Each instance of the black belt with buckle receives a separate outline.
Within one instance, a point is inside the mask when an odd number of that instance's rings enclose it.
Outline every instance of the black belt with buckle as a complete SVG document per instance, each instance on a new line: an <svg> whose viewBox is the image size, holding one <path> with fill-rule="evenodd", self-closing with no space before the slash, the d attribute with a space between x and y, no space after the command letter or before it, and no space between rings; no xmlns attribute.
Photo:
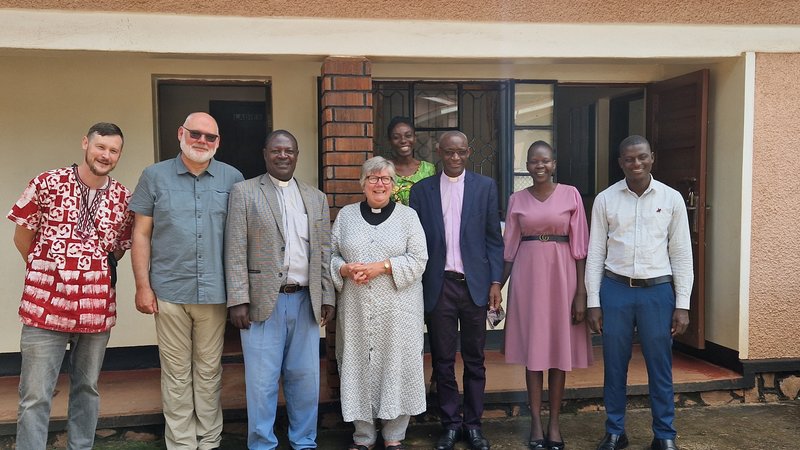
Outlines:
<svg viewBox="0 0 800 450"><path fill-rule="evenodd" d="M558 242L569 242L569 235L553 235L539 234L541 235L522 236L521 239L523 241L540 241L545 242L549 241Z"/></svg>
<svg viewBox="0 0 800 450"><path fill-rule="evenodd" d="M444 271L444 277L448 279L464 282L466 281L465 275L462 273L454 271L446 271L448 270Z"/></svg>
<svg viewBox="0 0 800 450"><path fill-rule="evenodd" d="M308 287L297 284L288 284L280 286L279 293L289 294L305 290Z"/></svg>
<svg viewBox="0 0 800 450"><path fill-rule="evenodd" d="M617 274L608 270L605 270L605 276L621 283L626 284L630 287L650 287L661 284L667 283L671 283L673 279L672 275L667 275L653 278L643 279L639 279L631 278Z"/></svg>

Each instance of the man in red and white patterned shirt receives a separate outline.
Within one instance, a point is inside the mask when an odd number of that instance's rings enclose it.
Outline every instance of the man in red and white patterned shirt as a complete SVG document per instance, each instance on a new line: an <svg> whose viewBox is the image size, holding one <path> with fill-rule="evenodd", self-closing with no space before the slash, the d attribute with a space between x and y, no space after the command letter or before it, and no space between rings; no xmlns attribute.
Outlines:
<svg viewBox="0 0 800 450"><path fill-rule="evenodd" d="M59 371L68 345L70 386L68 422L68 449L92 449L99 408L97 382L110 332L116 320L115 290L112 281L113 264L130 248L132 215L127 209L131 191L107 175L114 169L122 153L123 135L118 126L110 123L99 123L92 126L82 140L84 159L81 163L45 172L34 178L6 216L17 224L13 241L26 263L26 275L19 313L23 326L20 343L22 360L16 445L18 449L45 449L52 398Z"/></svg>

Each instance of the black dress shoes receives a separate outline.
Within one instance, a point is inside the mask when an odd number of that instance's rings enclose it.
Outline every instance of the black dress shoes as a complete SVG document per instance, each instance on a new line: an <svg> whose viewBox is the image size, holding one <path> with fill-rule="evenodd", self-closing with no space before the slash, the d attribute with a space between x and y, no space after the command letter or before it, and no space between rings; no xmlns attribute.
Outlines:
<svg viewBox="0 0 800 450"><path fill-rule="evenodd" d="M673 439L653 439L651 446L651 450L679 450L675 443Z"/></svg>
<svg viewBox="0 0 800 450"><path fill-rule="evenodd" d="M471 450L490 450L490 446L489 442L482 434L481 429L467 429L466 432L466 439L470 446Z"/></svg>
<svg viewBox="0 0 800 450"><path fill-rule="evenodd" d="M452 450L457 442L461 439L461 429L448 429L441 435L437 441L435 446L435 450Z"/></svg>
<svg viewBox="0 0 800 450"><path fill-rule="evenodd" d="M608 433L606 433L604 437L598 445L597 450L615 450L622 449L626 448L629 444L628 438L625 433L620 435Z"/></svg>

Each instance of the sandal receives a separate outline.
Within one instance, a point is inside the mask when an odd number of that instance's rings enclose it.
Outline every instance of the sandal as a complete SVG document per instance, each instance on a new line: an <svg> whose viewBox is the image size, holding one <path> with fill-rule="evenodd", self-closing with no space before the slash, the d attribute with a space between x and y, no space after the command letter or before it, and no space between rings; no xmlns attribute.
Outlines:
<svg viewBox="0 0 800 450"><path fill-rule="evenodd" d="M353 443L348 447L348 450L371 450L372 447L367 447L369 446Z"/></svg>
<svg viewBox="0 0 800 450"><path fill-rule="evenodd" d="M547 440L546 443L547 447L551 450L565 450L565 443L562 441L558 442Z"/></svg>
<svg viewBox="0 0 800 450"><path fill-rule="evenodd" d="M394 445L385 446L385 450L406 450L406 448L401 442L400 444Z"/></svg>
<svg viewBox="0 0 800 450"><path fill-rule="evenodd" d="M538 440L531 439L528 444L529 449L534 450L545 450L548 448L546 444L544 439L536 439Z"/></svg>

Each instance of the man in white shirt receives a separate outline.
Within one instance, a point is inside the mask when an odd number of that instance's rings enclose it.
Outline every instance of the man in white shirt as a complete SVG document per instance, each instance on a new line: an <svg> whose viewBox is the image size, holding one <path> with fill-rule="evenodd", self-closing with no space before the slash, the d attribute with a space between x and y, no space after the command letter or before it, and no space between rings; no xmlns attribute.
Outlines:
<svg viewBox="0 0 800 450"><path fill-rule="evenodd" d="M595 200L592 213L589 249L586 265L587 300L589 323L592 330L602 334L604 363L604 401L607 415L606 433L597 450L613 450L626 448L629 442L624 429L627 375L635 327L639 337L648 372L654 438L651 444L652 450L675 450L674 406L672 378L672 338L686 331L689 321L688 314L693 277L691 244L686 209L681 193L652 178L651 173L654 157L647 139L633 134L621 142L619 149L619 163L626 177L599 194Z"/></svg>

